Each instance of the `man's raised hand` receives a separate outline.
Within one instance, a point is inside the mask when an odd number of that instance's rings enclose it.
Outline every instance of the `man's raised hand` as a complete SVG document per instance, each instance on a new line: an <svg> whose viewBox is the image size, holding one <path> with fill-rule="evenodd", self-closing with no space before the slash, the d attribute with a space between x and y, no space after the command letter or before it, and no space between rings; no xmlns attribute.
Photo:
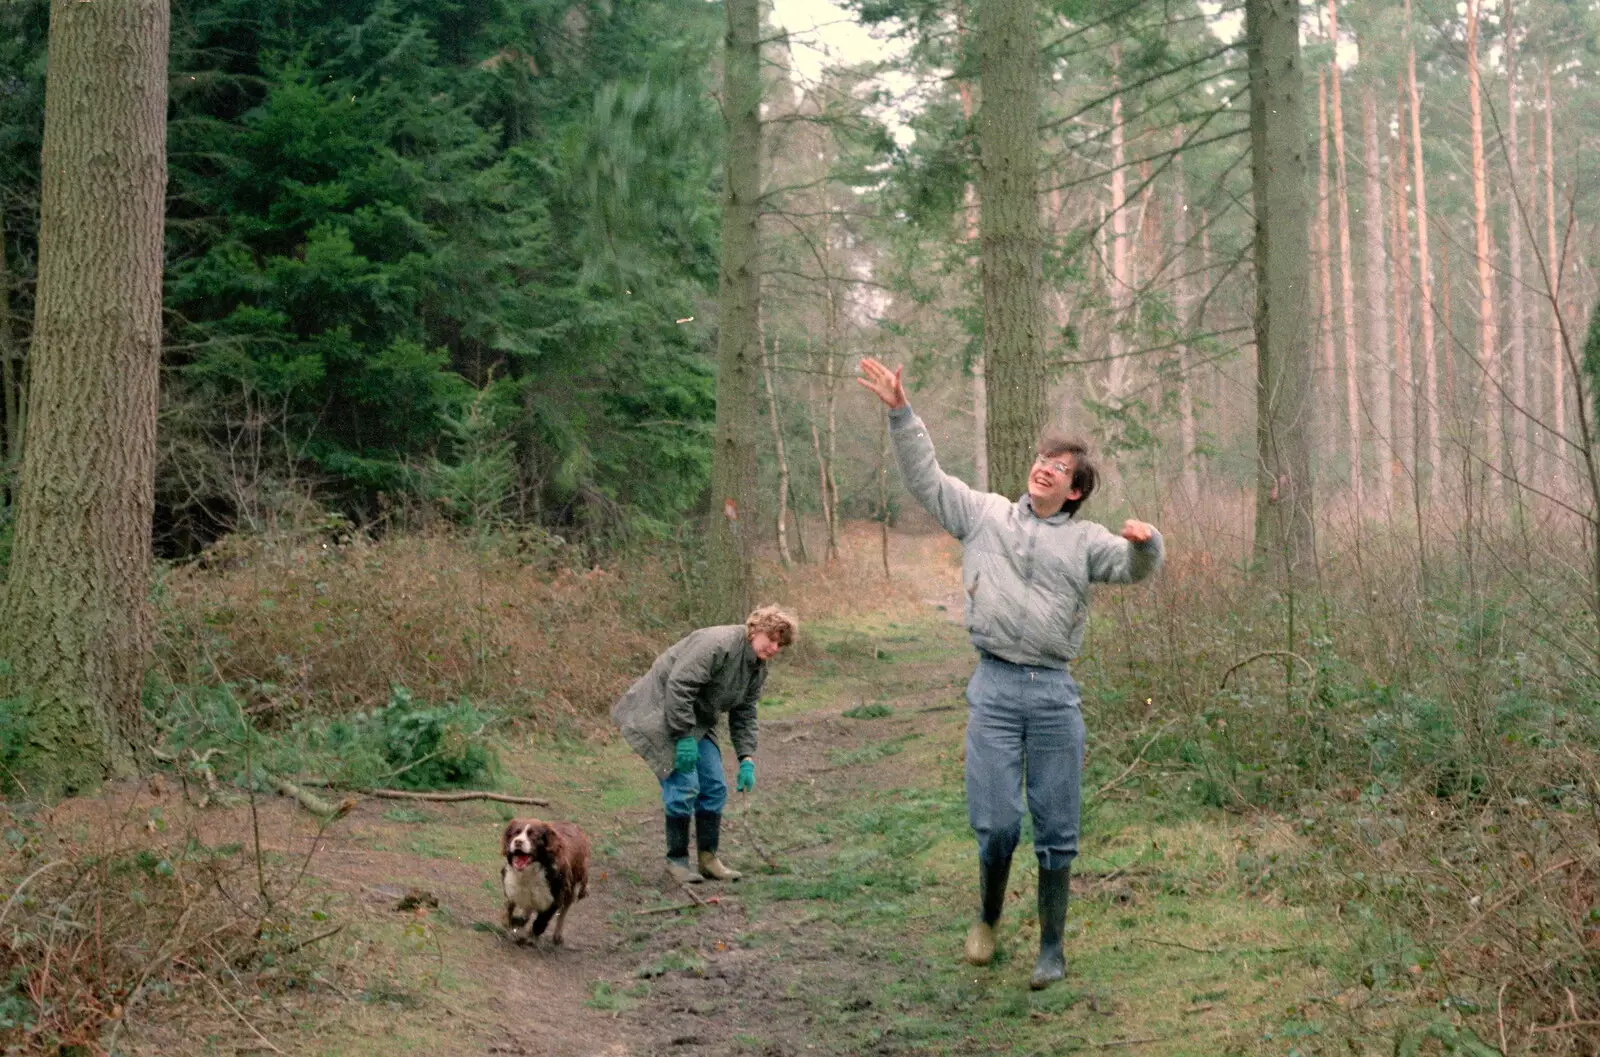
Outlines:
<svg viewBox="0 0 1600 1057"><path fill-rule="evenodd" d="M1136 544L1141 544L1147 542L1153 537L1155 530L1154 525L1133 519L1128 519L1123 524L1121 534L1124 539Z"/></svg>
<svg viewBox="0 0 1600 1057"><path fill-rule="evenodd" d="M885 365L875 359L868 357L859 361L861 375L856 379L859 383L872 392L892 410L906 406L908 402L902 381L903 367L898 367L891 372Z"/></svg>

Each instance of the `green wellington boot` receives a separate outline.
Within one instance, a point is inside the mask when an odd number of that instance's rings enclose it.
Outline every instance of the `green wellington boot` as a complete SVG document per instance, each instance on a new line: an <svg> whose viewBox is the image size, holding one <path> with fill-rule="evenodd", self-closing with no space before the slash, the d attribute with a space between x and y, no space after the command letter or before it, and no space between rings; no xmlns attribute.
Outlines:
<svg viewBox="0 0 1600 1057"><path fill-rule="evenodd" d="M719 844L721 815L717 813L702 813L696 813L695 820L699 871L703 878L724 881L735 881L741 878L741 872L728 867L721 862L717 855Z"/></svg>
<svg viewBox="0 0 1600 1057"><path fill-rule="evenodd" d="M1011 860L1008 856L1002 860L989 863L980 862L980 920L972 925L966 937L964 953L967 961L971 964L980 966L989 964L995 952L994 928L1001 916Z"/></svg>
<svg viewBox="0 0 1600 1057"><path fill-rule="evenodd" d="M1065 914L1068 906L1070 868L1051 870L1041 868L1039 872L1038 891L1038 912L1040 924L1040 952L1030 980L1030 989L1041 990L1064 978L1065 964L1062 942Z"/></svg>
<svg viewBox="0 0 1600 1057"><path fill-rule="evenodd" d="M667 869L672 879L681 884L699 884L702 879L699 873L690 866L688 859L689 830L691 822L690 817L676 817L668 815L665 821L667 852Z"/></svg>

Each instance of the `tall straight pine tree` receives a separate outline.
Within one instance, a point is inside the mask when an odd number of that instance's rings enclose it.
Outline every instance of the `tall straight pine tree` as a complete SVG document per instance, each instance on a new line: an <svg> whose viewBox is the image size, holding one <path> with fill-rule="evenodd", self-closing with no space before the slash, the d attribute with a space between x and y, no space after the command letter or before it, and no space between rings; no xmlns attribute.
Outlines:
<svg viewBox="0 0 1600 1057"><path fill-rule="evenodd" d="M756 384L760 369L759 325L760 271L759 209L761 140L760 0L725 0L726 20L723 105L726 134L725 189L723 204L715 432L712 469L712 508L709 515L711 617L722 622L741 622L753 604L753 536L759 531L756 513Z"/></svg>
<svg viewBox="0 0 1600 1057"><path fill-rule="evenodd" d="M140 691L151 643L149 603L158 383L162 328L163 217L166 182L167 68L170 22L167 0L54 3L50 16L37 291L24 456L18 490L14 551L0 621L0 654L13 664L13 689L23 697L27 739L21 763L34 791L71 792L131 768L140 730Z"/></svg>
<svg viewBox="0 0 1600 1057"><path fill-rule="evenodd" d="M1257 383L1257 439L1258 481L1254 545L1257 561L1292 578L1308 572L1313 565L1313 490L1311 474L1313 356L1308 325L1312 309L1302 70L1300 59L1298 0L1247 0L1245 9L1249 75L1252 181L1255 223Z"/></svg>
<svg viewBox="0 0 1600 1057"><path fill-rule="evenodd" d="M979 114L981 268L983 296L983 354L987 384L989 480L991 490L1014 497L1024 491L1033 456L1032 446L1045 425L1047 377L1044 359L1042 296L1042 247L1037 198L1038 135L1040 104L1039 46L1035 0L982 0L979 10L981 108Z"/></svg>

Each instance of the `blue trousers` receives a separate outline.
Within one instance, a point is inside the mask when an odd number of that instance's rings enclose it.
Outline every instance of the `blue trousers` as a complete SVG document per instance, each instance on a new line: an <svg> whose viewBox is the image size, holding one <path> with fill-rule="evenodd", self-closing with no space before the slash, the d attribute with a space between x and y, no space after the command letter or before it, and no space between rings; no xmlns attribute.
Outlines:
<svg viewBox="0 0 1600 1057"><path fill-rule="evenodd" d="M1020 840L1024 785L1034 830L1035 853L1042 868L1055 870L1070 866L1078 851L1085 735L1079 689L1067 670L1017 665L982 652L968 686L969 717L966 734L965 780L970 822L978 841L980 858L986 863L1010 858Z"/></svg>
<svg viewBox="0 0 1600 1057"><path fill-rule="evenodd" d="M672 772L668 777L660 780L663 803L667 817L687 818L696 813L720 814L726 802L727 790L720 750L716 742L706 736L698 742L699 756L696 770L689 773Z"/></svg>

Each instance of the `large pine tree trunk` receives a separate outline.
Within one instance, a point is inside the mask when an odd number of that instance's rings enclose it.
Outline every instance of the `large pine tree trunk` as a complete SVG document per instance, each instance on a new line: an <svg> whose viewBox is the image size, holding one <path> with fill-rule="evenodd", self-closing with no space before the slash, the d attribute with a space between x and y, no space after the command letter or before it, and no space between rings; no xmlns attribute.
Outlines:
<svg viewBox="0 0 1600 1057"><path fill-rule="evenodd" d="M1384 234L1387 219L1382 204L1382 169L1379 142L1376 74L1369 73L1363 78L1362 107L1364 173L1365 287L1368 334L1367 342L1370 418L1374 447L1374 462L1377 472L1378 502L1386 518L1392 516L1393 461L1395 456L1392 422L1393 359L1390 346L1388 280L1389 263Z"/></svg>
<svg viewBox="0 0 1600 1057"><path fill-rule="evenodd" d="M1423 360L1423 389L1420 402L1425 420L1423 430L1429 479L1428 495L1431 503L1439 502L1443 480L1442 449L1439 414L1440 400L1433 283L1420 114L1420 96L1416 74L1415 47L1409 41L1411 22L1410 0L1406 1L1406 13L1408 40L1407 63L1407 82L1410 122L1414 195L1417 226L1420 349Z"/></svg>
<svg viewBox="0 0 1600 1057"><path fill-rule="evenodd" d="M1350 484L1355 516L1361 516L1365 498L1362 459L1362 428L1359 391L1359 368L1355 337L1355 305L1349 209L1349 191L1342 105L1341 74L1336 57L1330 62L1331 102L1331 121L1335 158L1340 268L1340 296L1342 312L1339 329L1345 368L1345 412L1350 469ZM1329 35L1337 49L1338 33L1337 0L1327 0Z"/></svg>
<svg viewBox="0 0 1600 1057"><path fill-rule="evenodd" d="M1047 378L1042 329L1042 253L1036 186L1040 80L1036 8L1032 0L987 0L980 6L981 104L979 131L984 355L988 385L988 437L991 489L1007 495L1021 495L1033 457L1032 447L1045 423Z"/></svg>
<svg viewBox="0 0 1600 1057"><path fill-rule="evenodd" d="M1484 459L1491 474L1502 468L1502 401L1492 242L1488 205L1486 162L1483 130L1481 77L1478 48L1482 0L1466 0L1467 21L1466 54L1474 213L1475 253L1479 300L1478 331L1478 353L1481 376L1480 404L1485 433Z"/></svg>
<svg viewBox="0 0 1600 1057"><path fill-rule="evenodd" d="M726 22L723 105L726 147L720 279L715 430L709 520L709 576L711 618L724 623L742 621L752 606L754 586L754 543L760 521L756 515L756 381L760 368L758 313L760 259L759 214L761 139L760 3L756 0L725 0Z"/></svg>
<svg viewBox="0 0 1600 1057"><path fill-rule="evenodd" d="M1255 229L1257 380L1257 453L1259 465L1254 544L1257 560L1294 578L1311 570L1314 557L1313 492L1311 476L1311 392L1315 365L1307 326L1312 303L1309 269L1307 199L1298 0L1246 0L1245 17L1250 83L1251 158Z"/></svg>
<svg viewBox="0 0 1600 1057"><path fill-rule="evenodd" d="M1527 480L1531 470L1528 441L1529 421L1529 398L1522 240L1525 198L1519 178L1520 168L1519 160L1516 49L1512 0L1504 0L1501 26L1507 77L1507 120L1502 138L1509 176L1507 229L1508 235L1509 281L1507 301L1510 328L1508 348L1511 375L1509 396L1512 445L1510 472L1519 480Z"/></svg>
<svg viewBox="0 0 1600 1057"><path fill-rule="evenodd" d="M79 790L132 767L141 732L140 691L152 639L149 599L162 296L169 12L166 0L52 4L42 167L40 250L25 456L19 484L15 544L0 622L0 654L13 662L15 687L25 690L23 770L33 792Z"/></svg>

